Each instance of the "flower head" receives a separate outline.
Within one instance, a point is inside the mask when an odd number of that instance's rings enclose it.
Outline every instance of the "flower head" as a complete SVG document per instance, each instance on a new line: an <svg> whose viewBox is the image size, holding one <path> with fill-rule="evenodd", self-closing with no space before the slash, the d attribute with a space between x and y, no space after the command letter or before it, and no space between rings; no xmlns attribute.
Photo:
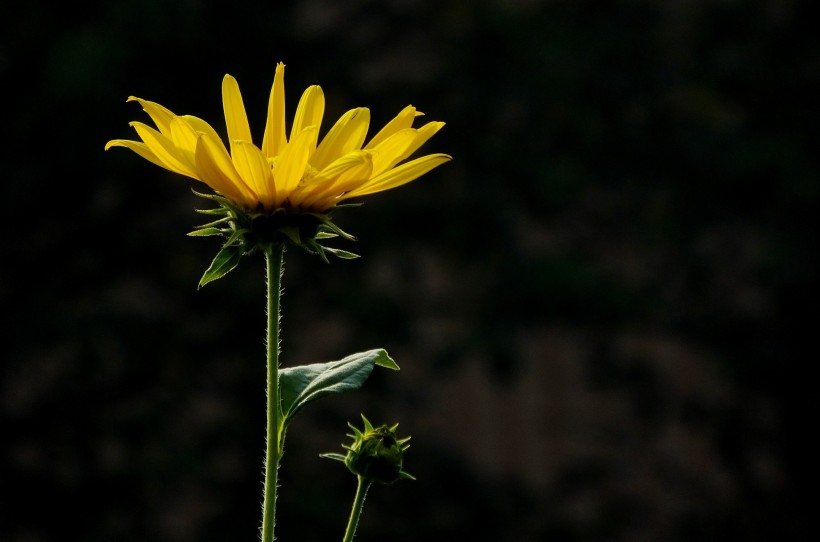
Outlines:
<svg viewBox="0 0 820 542"><path fill-rule="evenodd" d="M156 165L203 182L242 211L253 214L270 214L280 210L291 212L324 213L346 200L391 189L412 181L450 159L446 154L432 154L404 161L444 126L444 122L429 122L418 128L412 128L414 118L421 115L413 106L407 106L374 136L366 140L371 115L367 108L356 108L345 113L319 142L319 134L325 103L322 89L315 85L307 88L300 99L289 135L286 131L284 77L284 64L279 63L276 68L261 145L252 136L239 87L233 76L225 75L222 85L222 97L227 130L227 147L212 126L202 119L189 115L177 115L157 103L133 97L128 101L138 101L153 121L156 129L139 122L131 123L141 141L117 139L107 142L106 149L116 146L126 147Z"/></svg>
<svg viewBox="0 0 820 542"><path fill-rule="evenodd" d="M216 194L195 193L218 204L218 208L198 211L218 218L195 229L188 235L225 237L222 248L200 281L200 286L222 277L237 266L240 259L258 249L269 250L275 245L293 244L327 259L326 252L342 258L355 258L356 254L322 245L323 240L339 236L354 239L333 223L328 212L347 200L391 189L410 182L452 158L445 154L432 154L406 161L410 156L444 126L443 122L429 122L417 128L412 127L415 118L423 114L409 105L367 141L370 116L368 108L355 108L342 115L320 141L319 134L325 103L323 90L317 85L308 87L301 96L288 136L286 132L284 78L284 64L279 63L276 68L261 145L253 138L238 84L232 76L226 74L222 83L223 107L227 130L227 147L214 128L204 120L190 115L177 115L158 103L131 96L127 101L137 101L153 121L156 129L138 121L130 123L142 141L116 139L108 142L105 148L124 147L162 168L190 177L209 186Z"/></svg>
<svg viewBox="0 0 820 542"><path fill-rule="evenodd" d="M392 426L383 425L375 428L364 415L361 415L364 425L363 431L348 423L354 434L347 435L354 440L350 445L341 445L348 451L346 455L335 453L319 454L323 457L343 462L352 473L368 480L377 481L383 484L391 484L400 479L415 479L415 477L403 470L403 456L409 445L410 436L400 439L396 436L397 423Z"/></svg>

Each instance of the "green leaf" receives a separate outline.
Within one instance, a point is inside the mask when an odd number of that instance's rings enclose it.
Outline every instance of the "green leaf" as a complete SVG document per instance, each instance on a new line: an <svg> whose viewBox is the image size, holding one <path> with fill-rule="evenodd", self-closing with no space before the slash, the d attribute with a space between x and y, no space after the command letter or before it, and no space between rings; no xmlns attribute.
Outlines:
<svg viewBox="0 0 820 542"><path fill-rule="evenodd" d="M219 251L211 264L202 277L199 283L199 288L209 283L222 277L237 267L243 253L242 247L238 246L224 247Z"/></svg>
<svg viewBox="0 0 820 542"><path fill-rule="evenodd" d="M306 404L327 395L340 393L357 389L361 386L371 373L375 364L394 370L400 369L383 348L368 351L354 354L337 361L284 368L280 370L280 387L281 407L285 423Z"/></svg>

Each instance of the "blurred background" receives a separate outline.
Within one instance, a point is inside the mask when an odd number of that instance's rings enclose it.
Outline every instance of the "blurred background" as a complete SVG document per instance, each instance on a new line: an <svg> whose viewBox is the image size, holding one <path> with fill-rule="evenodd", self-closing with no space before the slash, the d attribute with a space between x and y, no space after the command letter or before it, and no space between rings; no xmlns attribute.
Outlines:
<svg viewBox="0 0 820 542"><path fill-rule="evenodd" d="M225 72L238 78L256 138L260 136L276 61L285 62L289 114L306 86L321 83L327 98L324 130L348 108L370 106L375 130L409 103L448 125L422 150L452 154L455 160L409 186L369 198L363 207L335 212L336 221L360 240L336 245L360 253L361 260L325 262L295 250L286 255L283 365L332 360L356 351L385 346L403 369L400 373L377 369L362 391L316 402L293 422L284 458L277 535L280 540L321 541L341 538L355 487L353 475L317 454L340 449L349 422L363 412L375 423L400 422L400 434L414 436L405 465L419 480L370 490L358 540L612 541L806 540L810 457L802 435L810 428L809 340L819 318L811 290L818 272L817 235L820 46L809 0L624 0L613 2L524 0L172 1L57 3L33 0L0 5L0 78L4 91L2 180L6 229L0 283L3 318L0 540L7 541L254 541L260 523L264 411L264 278L262 258L246 260L239 270L197 292L196 284L218 248L217 240L184 237L202 218L188 182L118 148L104 154L106 140L135 136L126 123L148 117L126 97L136 95L223 126L220 85Z"/></svg>

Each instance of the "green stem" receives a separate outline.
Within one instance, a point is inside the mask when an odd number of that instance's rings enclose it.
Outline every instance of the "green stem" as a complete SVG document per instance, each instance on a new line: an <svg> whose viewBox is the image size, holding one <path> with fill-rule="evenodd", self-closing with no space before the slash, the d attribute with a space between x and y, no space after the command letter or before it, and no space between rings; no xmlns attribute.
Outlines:
<svg viewBox="0 0 820 542"><path fill-rule="evenodd" d="M279 390L279 336L281 281L283 270L283 261L284 247L280 243L265 251L267 294L267 416L265 470L262 534L262 542L274 542L274 534L279 462L281 458L282 446L279 429L281 422Z"/></svg>
<svg viewBox="0 0 820 542"><path fill-rule="evenodd" d="M361 476L358 476L358 485L352 508L351 513L343 541L344 542L352 542L361 515L366 494L372 482L371 480L367 480Z"/></svg>

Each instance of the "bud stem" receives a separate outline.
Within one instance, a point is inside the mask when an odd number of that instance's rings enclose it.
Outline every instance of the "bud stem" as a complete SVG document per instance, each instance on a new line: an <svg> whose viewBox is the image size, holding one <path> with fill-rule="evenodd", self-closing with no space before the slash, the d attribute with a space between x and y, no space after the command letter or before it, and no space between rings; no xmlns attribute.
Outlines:
<svg viewBox="0 0 820 542"><path fill-rule="evenodd" d="M274 534L279 463L281 458L280 426L279 367L279 337L281 282L283 267L284 245L275 244L265 250L267 295L267 335L266 339L267 355L267 420L262 532L262 542L274 542Z"/></svg>
<svg viewBox="0 0 820 542"><path fill-rule="evenodd" d="M358 475L358 485L352 508L351 513L343 541L344 542L352 542L357 528L360 516L362 512L366 494L373 480L365 479L362 475Z"/></svg>

